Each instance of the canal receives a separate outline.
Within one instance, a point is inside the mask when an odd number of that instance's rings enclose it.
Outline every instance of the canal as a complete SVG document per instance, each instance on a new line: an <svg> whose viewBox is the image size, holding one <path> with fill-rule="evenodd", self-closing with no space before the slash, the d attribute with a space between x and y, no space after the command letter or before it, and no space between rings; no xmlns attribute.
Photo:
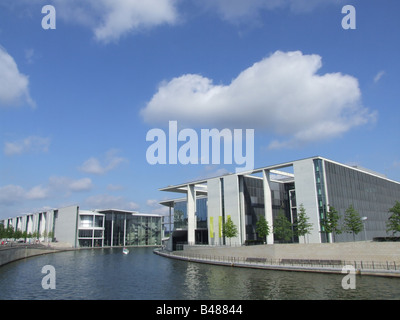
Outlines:
<svg viewBox="0 0 400 320"><path fill-rule="evenodd" d="M218 266L188 262L165 258L153 253L153 248L131 248L129 255L123 255L121 248L69 251L29 258L11 263L0 267L0 300L20 299L25 300L46 299L79 300L83 299L98 300L104 299L111 300L258 300L271 299L275 300L296 299L326 300L347 299L400 299L400 279L364 276L356 276L356 289L344 290L341 285L344 275L263 270ZM42 268L47 265L54 266L56 289L43 289L42 280L47 274L42 272Z"/></svg>

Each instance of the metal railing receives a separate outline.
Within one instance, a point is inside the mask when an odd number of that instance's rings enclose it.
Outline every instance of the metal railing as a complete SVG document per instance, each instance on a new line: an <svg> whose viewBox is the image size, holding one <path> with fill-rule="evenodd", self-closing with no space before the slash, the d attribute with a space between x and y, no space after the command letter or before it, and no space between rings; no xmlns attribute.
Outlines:
<svg viewBox="0 0 400 320"><path fill-rule="evenodd" d="M164 250L159 250L161 254L172 257L179 258L191 261L204 262L229 265L244 266L273 267L285 267L312 268L324 270L332 269L333 270L340 270L345 266L353 266L356 270L363 271L400 271L400 263L395 261L360 261L356 260L352 261L343 260L301 259L276 259L257 257L246 257L228 256L204 254L184 251L177 251L171 252Z"/></svg>

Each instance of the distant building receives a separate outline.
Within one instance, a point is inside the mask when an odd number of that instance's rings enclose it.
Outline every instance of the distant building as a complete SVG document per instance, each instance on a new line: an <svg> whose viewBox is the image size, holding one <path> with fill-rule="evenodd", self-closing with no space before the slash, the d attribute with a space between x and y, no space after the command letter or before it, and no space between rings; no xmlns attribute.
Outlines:
<svg viewBox="0 0 400 320"><path fill-rule="evenodd" d="M73 206L45 211L11 218L1 221L5 227L11 226L16 230L32 234L35 232L40 235L41 240L45 240L46 236L51 232L52 236L56 241L68 244L72 247L102 247L109 246L113 247L118 246L157 246L162 244L163 232L163 216L154 214L145 214L134 211L119 210L115 209L97 210L81 210L77 205Z"/></svg>
<svg viewBox="0 0 400 320"><path fill-rule="evenodd" d="M247 241L260 240L256 231L256 223L262 214L266 219L271 229L279 212L283 213L292 224L296 222L298 207L302 204L312 226L311 234L307 235L307 242L312 243L333 242L332 235L326 233L322 223L326 217L329 205L335 207L341 217L341 223L345 212L351 204L358 211L361 217L365 217L364 224L366 231L358 234L355 240L365 240L365 234L370 241L373 237L386 236L386 222L389 216L388 210L400 199L400 183L389 179L383 175L360 167L345 165L319 156L265 167L248 172L230 174L181 184L160 189L162 191L184 194L184 198L163 201L162 204L174 210L174 230L170 247L175 248L179 243L200 244L224 244L225 240L222 231L222 225L229 215L238 229L238 237L231 239L232 244L243 244ZM353 241L353 236L346 232L335 236L335 242ZM270 244L278 241L271 232L267 239ZM292 237L291 242L304 242L303 238Z"/></svg>

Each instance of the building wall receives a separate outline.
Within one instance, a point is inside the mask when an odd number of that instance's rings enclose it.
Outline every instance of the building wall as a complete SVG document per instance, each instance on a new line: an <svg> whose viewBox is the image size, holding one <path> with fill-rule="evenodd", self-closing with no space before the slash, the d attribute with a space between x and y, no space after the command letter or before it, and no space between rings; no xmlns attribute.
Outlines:
<svg viewBox="0 0 400 320"><path fill-rule="evenodd" d="M207 181L208 199L208 226L209 240L209 244L215 245L218 244L222 244L222 240L221 233L219 225L219 220L222 219L222 207L221 203L222 203L221 193L220 178L215 178Z"/></svg>
<svg viewBox="0 0 400 320"><path fill-rule="evenodd" d="M237 175L229 175L223 177L224 185L224 218L223 223L227 222L228 217L230 217L234 225L237 227L238 233L237 237L229 238L224 240L233 245L241 244L245 241L245 236L242 232L241 226L243 218L240 210L239 187L239 180Z"/></svg>
<svg viewBox="0 0 400 320"><path fill-rule="evenodd" d="M56 216L54 236L58 242L67 243L73 247L77 247L77 234L78 228L77 224L78 222L78 218L79 206L69 206L71 207L59 208Z"/></svg>
<svg viewBox="0 0 400 320"><path fill-rule="evenodd" d="M315 171L313 159L303 159L305 160L300 160L293 163L293 167L295 179L296 200L297 204L297 212L300 205L303 204L306 213L309 218L309 223L312 223L313 227L310 234L306 236L306 242L311 243L321 243L320 230L320 225L317 190L314 171ZM300 237L299 242L304 244L304 237Z"/></svg>
<svg viewBox="0 0 400 320"><path fill-rule="evenodd" d="M365 223L367 239L370 240L374 237L378 237L387 236L386 231L386 223L390 215L387 211L395 205L396 201L400 201L400 184L378 176L369 174L362 171L328 161L324 161L325 173L327 184L327 196L329 204L337 210L341 217L340 224L342 224L345 213L349 206L353 205L354 209L359 213L361 217L368 217ZM353 241L353 235L348 233L343 233L336 236L336 242ZM356 235L356 240L365 240L365 232L363 231Z"/></svg>

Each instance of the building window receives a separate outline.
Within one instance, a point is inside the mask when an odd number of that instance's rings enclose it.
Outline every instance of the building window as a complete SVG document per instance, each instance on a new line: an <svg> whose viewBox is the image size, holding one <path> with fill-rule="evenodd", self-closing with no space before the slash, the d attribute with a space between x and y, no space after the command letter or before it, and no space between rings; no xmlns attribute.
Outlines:
<svg viewBox="0 0 400 320"><path fill-rule="evenodd" d="M79 230L79 238L92 238L93 234L93 230Z"/></svg>
<svg viewBox="0 0 400 320"><path fill-rule="evenodd" d="M91 215L80 215L80 227L83 228L89 228L93 227L93 216Z"/></svg>

